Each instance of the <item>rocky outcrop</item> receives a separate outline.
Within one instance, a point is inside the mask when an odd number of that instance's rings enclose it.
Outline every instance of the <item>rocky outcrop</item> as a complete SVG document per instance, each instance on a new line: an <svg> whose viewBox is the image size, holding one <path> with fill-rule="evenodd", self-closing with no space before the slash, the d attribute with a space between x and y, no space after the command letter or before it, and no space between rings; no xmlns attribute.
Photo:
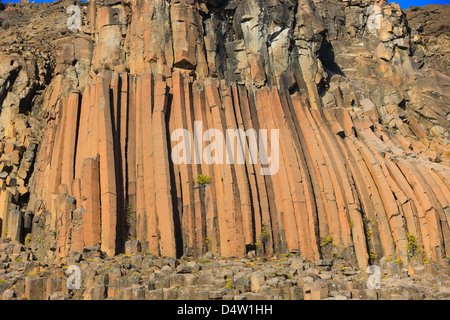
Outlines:
<svg viewBox="0 0 450 320"><path fill-rule="evenodd" d="M1 116L5 139L2 155L5 181L1 193L0 219L7 230L18 230L14 240L29 239L42 259L66 261L71 254L95 247L110 256L124 252L127 239L138 241L142 251L158 256L199 258L208 253L241 258L253 251L258 254L293 253L310 260L343 259L362 268L385 259L400 259L406 263L417 259L443 264L450 247L450 203L448 138L449 114L448 77L444 70L436 70L417 54L418 45L410 32L404 12L396 5L381 1L237 1L168 1L102 1L81 5L83 20L79 32L66 31L68 36L50 41L59 55L49 54L47 60L54 61L54 69L30 65L22 48L20 59L9 53L1 61L0 95L3 99ZM175 163L173 153L183 145L195 159L212 141L211 128L225 134L226 130L279 130L259 151L274 156L273 150L279 150L276 175L263 175L269 164L256 161L228 163L217 147L214 162ZM27 141L38 141L39 147L29 168L20 169L31 144ZM183 128L183 137L206 137L199 151L173 132ZM18 196L11 181L23 171L27 175L16 185L25 187L28 196ZM238 149L251 150L251 136L237 137ZM16 123L29 110L31 117L20 132ZM47 4L48 11L65 4Z"/></svg>
<svg viewBox="0 0 450 320"><path fill-rule="evenodd" d="M422 63L448 75L450 74L449 63L449 45L450 45L449 23L446 18L450 12L449 6L439 5L430 5L423 7L412 7L405 11L411 31L412 39L414 43L414 54Z"/></svg>
<svg viewBox="0 0 450 320"><path fill-rule="evenodd" d="M426 36L431 36L438 37L449 34L449 21L445 18L449 11L449 7L445 5L428 5L423 7L413 6L405 10L404 11L407 17L408 23L412 30L418 31L421 35Z"/></svg>

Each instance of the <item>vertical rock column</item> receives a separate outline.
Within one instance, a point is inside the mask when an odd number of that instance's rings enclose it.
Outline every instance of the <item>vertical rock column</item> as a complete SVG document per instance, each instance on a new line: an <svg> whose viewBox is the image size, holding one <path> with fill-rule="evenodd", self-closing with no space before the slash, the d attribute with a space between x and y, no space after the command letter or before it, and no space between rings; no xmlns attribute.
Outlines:
<svg viewBox="0 0 450 320"><path fill-rule="evenodd" d="M90 117L90 96L92 89L91 85L87 85L82 92L82 96L80 110L79 128L78 132L76 152L75 169L75 178L77 179L81 178L82 168L84 159L88 156L89 152L88 147L88 140Z"/></svg>
<svg viewBox="0 0 450 320"><path fill-rule="evenodd" d="M279 91L276 88L270 94L270 105L272 109L272 113L277 127L280 131L280 142L281 148L280 157L283 157L286 167L288 182L292 194L291 198L294 206L295 214L295 220L298 228L299 244L301 254L306 257L318 257L317 242L317 236L314 232L310 232L310 229L314 230L314 220L312 213L308 207L308 201L306 198L304 189L305 185L302 181L301 166L296 153L296 145L294 141L294 137L289 129L293 124L289 124L290 114L286 112L287 108L283 108Z"/></svg>
<svg viewBox="0 0 450 320"><path fill-rule="evenodd" d="M142 76L142 99L141 118L140 116L143 139L142 137L143 148L142 146L143 168L143 178L145 209L145 221L141 222L144 230L142 231L146 237L144 237L143 242L148 244L148 251L152 254L159 254L158 224L156 208L156 192L157 184L155 184L154 155L154 133L152 120L154 105L154 94L155 86L153 74L147 73Z"/></svg>
<svg viewBox="0 0 450 320"><path fill-rule="evenodd" d="M360 214L361 210L361 206L359 200L356 196L357 192L354 183L355 178L351 176L351 172L349 169L349 165L346 161L345 154L345 149L340 141L342 137L337 134L333 134L322 115L318 112L314 112L313 115L318 123L322 123L319 127L324 138L324 150L330 150L329 155L331 163L340 191L342 199L340 201L340 212L344 211L341 221L345 228L349 228L348 235L351 239L357 261L360 267L365 267L368 261L368 250L366 245L363 222L362 218Z"/></svg>
<svg viewBox="0 0 450 320"><path fill-rule="evenodd" d="M194 185L195 181L199 174L202 174L202 169L200 164L202 148L202 132L197 132L194 126L196 121L195 106L195 101L194 96L193 83L187 80L184 84L185 97L186 103L185 108L186 116L186 120L189 132L192 138L191 155L192 159L192 175L190 183ZM206 219L204 203L202 198L205 190L199 187L193 188L194 228L195 237L193 250L192 254L196 257L202 257L206 252L207 247L206 242Z"/></svg>
<svg viewBox="0 0 450 320"><path fill-rule="evenodd" d="M240 108L234 104L231 88L226 85L225 81L221 81L220 86L221 93L225 116L226 127L232 134L226 135L226 139L230 142L227 151L232 158L227 160L232 163L232 170L234 171L235 179L235 185L236 191L239 195L240 199L240 215L242 216L237 217L237 223L242 223L242 228L243 236L242 240L244 244L254 244L254 239L253 228L251 198L249 186L249 179L245 171L246 166L242 163L238 163L238 153L242 150L244 145L247 145L246 141L246 137L242 135L237 131L237 127L234 110ZM246 160L243 153L244 161L248 162L248 157Z"/></svg>
<svg viewBox="0 0 450 320"><path fill-rule="evenodd" d="M180 157L185 157L186 161L179 164L178 166L178 170L180 174L180 186L181 192L180 197L183 201L181 205L181 222L183 226L182 230L184 250L186 254L191 255L196 243L195 222L194 191L193 178L193 158L191 138L183 137L184 148L183 151L186 154L179 154ZM185 97L185 88L183 76L178 72L173 72L173 100L174 122L176 130L187 130L187 131L192 139L194 133L188 130L187 115L188 109L190 105L188 101L189 97Z"/></svg>
<svg viewBox="0 0 450 320"><path fill-rule="evenodd" d="M261 232L264 225L272 227L267 231L273 235L268 240L266 244L266 248L268 252L272 252L272 248L276 250L280 249L280 237L278 225L276 217L272 216L276 214L274 203L274 191L272 187L270 178L260 174L261 170L261 164L258 158L254 159L246 158L247 170L252 188L252 197L254 216L254 242L262 245L261 240ZM250 132L254 129L257 136L260 127L258 123L258 119L254 105L253 99L249 99L248 91L245 86L238 86L234 91L234 97L237 99L236 108L237 121L246 132ZM246 142L250 155L250 148L257 147L257 141L247 137ZM255 154L256 158L259 155Z"/></svg>
<svg viewBox="0 0 450 320"><path fill-rule="evenodd" d="M109 80L103 76L98 76L96 86L96 100L99 112L98 124L99 138L98 142L100 158L100 175L101 197L101 237L102 241L101 245L101 249L109 255L116 255L117 221L117 214L118 210L117 203L117 188L116 184L114 144L111 109L109 90Z"/></svg>
<svg viewBox="0 0 450 320"><path fill-rule="evenodd" d="M119 106L118 123L116 129L119 135L121 164L122 166L122 192L124 203L124 208L126 208L127 190L128 190L127 185L128 172L127 161L127 155L128 139L127 135L128 131L128 121L129 99L129 75L126 73L121 73L119 80L120 87L119 92Z"/></svg>
<svg viewBox="0 0 450 320"><path fill-rule="evenodd" d="M155 172L155 179L154 180L156 192L156 206L159 230L160 242L160 254L164 256L176 256L176 250L174 216L171 191L172 190L169 166L170 164L169 158L167 136L166 129L167 95L167 85L162 76L155 77L155 102L152 123L154 135L154 158L156 159L154 168Z"/></svg>
<svg viewBox="0 0 450 320"><path fill-rule="evenodd" d="M82 206L84 210L83 213L83 234L85 247L94 247L100 245L102 240L101 237L101 207L100 202L101 198L100 181L100 174L99 157L97 156L93 158L87 158L83 160L83 164L81 172L81 180L82 184L81 191Z"/></svg>
<svg viewBox="0 0 450 320"><path fill-rule="evenodd" d="M283 251L293 249L298 251L298 239L295 224L289 225L285 222L292 218L292 205L288 196L283 196L283 191L286 192L286 188L282 189L279 177L280 173L286 175L284 166L280 165L278 174L274 175L265 176L266 189L270 203L270 224L264 223L271 227L274 241L274 245L278 245L278 249ZM253 92L253 98L250 99L251 118L258 119L254 123L254 127L258 133L262 130L270 130L271 124L266 122L271 118L265 119L268 115L268 110L264 111L267 107L269 97L264 95L268 92L261 90ZM270 141L266 145L258 143L258 153L264 155L271 156L267 153L271 146ZM259 158L256 160L259 164L260 170L264 167ZM256 175L262 175L257 170ZM291 230L286 230L287 226ZM256 238L259 242L260 237ZM290 217L285 220L288 215ZM262 104L265 103L265 108Z"/></svg>
<svg viewBox="0 0 450 320"><path fill-rule="evenodd" d="M198 132L197 141L197 146L198 148L193 151L202 161L201 162L200 170L202 174L211 178L211 181L214 181L214 170L213 165L206 163L203 158L203 153L205 146L203 139L204 136L208 136L207 131L209 127L207 119L207 115L206 100L204 88L204 83L200 81L195 81L193 84L194 119L202 124L202 132ZM206 250L211 251L216 253L219 252L219 241L217 223L217 207L215 199L216 192L214 182L205 187L203 193L202 205L204 206L204 221L203 219L199 227L204 228L204 235L197 237L197 242L200 241L208 242Z"/></svg>
<svg viewBox="0 0 450 320"><path fill-rule="evenodd" d="M144 124L143 120L144 114L143 108L152 101L147 101L142 97L151 89L144 86L144 76L138 76L136 79L136 124L135 128L136 144L135 154L136 162L136 205L135 209L136 229L136 237L139 239L143 239L145 232L145 197L144 174L144 161L143 130ZM130 221L131 216L126 218Z"/></svg>
<svg viewBox="0 0 450 320"><path fill-rule="evenodd" d="M225 142L221 147L216 136L214 141L215 149L215 159L214 163L215 173L215 182L217 189L218 220L220 232L220 245L222 254L228 256L242 256L245 252L245 248L243 240L242 217L239 195L237 191L235 178L232 170L232 166L225 163ZM226 120L223 111L223 105L219 95L217 80L208 79L205 83L205 90L211 117L211 127L218 130L222 136L226 131Z"/></svg>
<svg viewBox="0 0 450 320"><path fill-rule="evenodd" d="M64 136L62 160L61 171L61 184L66 186L66 189L70 187L74 178L75 170L75 156L77 144L78 122L79 112L80 94L78 91L74 91L69 94L65 108L67 108L66 115L66 119Z"/></svg>
<svg viewBox="0 0 450 320"><path fill-rule="evenodd" d="M10 192L6 190L1 190L0 193L0 236L5 238L8 234L8 230L7 228L8 224L8 219L10 211L11 202L12 196Z"/></svg>
<svg viewBox="0 0 450 320"><path fill-rule="evenodd" d="M61 168L63 156L64 139L64 135L66 124L66 110L64 100L60 100L59 105L58 118L55 124L56 128L56 132L54 146L52 152L50 166L50 171L47 177L48 181L48 185L46 199L46 204L49 209L50 213L50 218L47 222L49 229L54 230L56 229L56 215L57 217L56 201L58 189L61 181Z"/></svg>
<svg viewBox="0 0 450 320"><path fill-rule="evenodd" d="M136 211L137 205L137 201L136 196L137 190L136 151L136 112L137 76L130 76L128 84L129 84L128 109L127 116L126 149L126 199L126 208ZM135 235L136 231L136 226L132 224L129 227L129 234Z"/></svg>

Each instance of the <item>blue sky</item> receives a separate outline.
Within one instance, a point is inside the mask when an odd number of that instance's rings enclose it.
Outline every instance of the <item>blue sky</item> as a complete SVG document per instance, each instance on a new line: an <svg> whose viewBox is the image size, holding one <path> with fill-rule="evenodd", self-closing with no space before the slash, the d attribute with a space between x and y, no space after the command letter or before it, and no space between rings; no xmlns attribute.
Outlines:
<svg viewBox="0 0 450 320"><path fill-rule="evenodd" d="M411 1L405 0L393 0L395 1L388 0L389 3L394 2L400 4L400 6L404 9L408 8L411 6L424 6L428 4L450 4L450 0L415 0Z"/></svg>
<svg viewBox="0 0 450 320"><path fill-rule="evenodd" d="M450 0L398 0L394 1L388 0L389 3L394 2L398 3L404 9L405 9L411 6L423 6L429 4L450 4ZM13 2L17 3L21 0L2 0L2 2ZM52 2L55 0L35 0L37 2ZM30 2L33 1L33 0L30 0Z"/></svg>

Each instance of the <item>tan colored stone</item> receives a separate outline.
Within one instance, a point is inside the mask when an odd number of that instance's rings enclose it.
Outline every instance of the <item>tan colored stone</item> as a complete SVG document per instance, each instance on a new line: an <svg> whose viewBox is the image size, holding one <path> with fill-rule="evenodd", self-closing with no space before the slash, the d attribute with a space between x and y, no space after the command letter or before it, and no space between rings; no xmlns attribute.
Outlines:
<svg viewBox="0 0 450 320"><path fill-rule="evenodd" d="M101 209L102 242L101 247L108 255L116 255L116 236L117 216L119 208L117 206L117 191L115 169L116 169L113 142L113 134L111 120L111 114L109 94L109 86L108 79L101 76L98 76L96 86L96 95L99 111L98 125L99 137L100 171Z"/></svg>
<svg viewBox="0 0 450 320"><path fill-rule="evenodd" d="M84 235L83 235L85 246L89 248L97 246L101 243L101 212L100 201L101 197L100 192L100 172L98 155L97 157L84 159L81 176L82 185L81 186L81 195L83 212L83 229Z"/></svg>
<svg viewBox="0 0 450 320"><path fill-rule="evenodd" d="M155 78L155 97L154 112L152 122L154 133L154 158L159 160L155 162L155 178L156 200L156 208L159 222L160 240L160 251L163 256L176 256L175 231L173 218L173 210L171 198L171 188L170 177L167 169L169 166L169 156L166 150L168 150L167 145L166 128L165 115L167 108L167 87L163 78L159 76Z"/></svg>

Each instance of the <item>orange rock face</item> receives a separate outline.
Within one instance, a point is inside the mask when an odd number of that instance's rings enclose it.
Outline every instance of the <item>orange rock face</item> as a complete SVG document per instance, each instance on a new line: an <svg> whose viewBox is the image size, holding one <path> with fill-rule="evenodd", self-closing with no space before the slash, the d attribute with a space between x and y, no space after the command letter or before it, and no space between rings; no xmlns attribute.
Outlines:
<svg viewBox="0 0 450 320"><path fill-rule="evenodd" d="M417 115L414 104L423 101L424 88L399 98L387 83L393 82L403 90L403 78L393 76L400 71L405 75L417 72L400 40L408 40L402 20L392 13L396 28L379 30L367 27L361 41L377 48L379 38L396 44L391 58L363 54L352 39L357 36L352 24L343 36L325 25L330 22L319 14L322 4L314 5L314 1L299 1L303 9L295 10L297 1L271 2L278 13L268 13L257 6L257 1L223 3L219 1L159 1L91 1L88 7L87 22L73 46L75 61L91 61L88 70L77 64L83 81L63 82L59 76L50 83L44 95L47 124L40 138L40 145L33 168L27 156L31 139L12 102L2 113L5 140L0 145L0 231L19 240L24 238L19 211L15 207L26 194L29 208L48 230L54 230L54 256L63 259L86 248L98 247L110 256L124 252L126 240L139 240L141 250L155 255L175 257L192 256L199 258L210 252L216 255L242 257L254 250L257 254L296 253L310 260L329 258L349 260L363 268L379 262L382 257L407 261L418 257L441 262L450 252L450 201L448 137L442 132L446 127L442 102L435 102L435 115ZM370 58L386 84L373 84L374 91L384 95L384 100L365 89L373 75L357 74L345 62L355 55L364 71ZM345 7L357 17L356 5L345 1L332 7ZM336 41L336 57L328 56L330 41ZM396 9L394 5L377 2L383 10ZM358 79L362 85L356 88L349 79ZM324 38L325 28L335 39ZM174 149L178 156L186 161L174 161ZM418 246L411 250L411 238ZM389 38L395 29L397 39ZM240 153L245 162L236 161ZM397 61L409 61L399 67ZM350 46L343 48L344 39Z"/></svg>
<svg viewBox="0 0 450 320"><path fill-rule="evenodd" d="M437 259L434 248L446 248L448 237L447 211L449 200L445 179L448 169L437 163L420 164L417 160L409 158L396 159L380 152L378 147L389 144L390 140L380 140L378 129L370 123L363 125L359 118L352 118L343 111L335 114L328 111L324 114L308 108L306 97L273 88L247 92L244 87L208 80L195 83L180 73L174 73L171 84L163 77L146 73L136 76L136 120L140 126L131 127L128 116L120 122L128 130L120 130L117 126L120 115L115 116L114 102L107 93L114 89L114 77L98 76L84 92L95 92L97 97L94 117L99 121L90 123L76 138L70 138L72 130L64 130L60 140L85 139L86 132L98 131L97 156L90 158L83 147L77 148L73 157L61 157L64 166L68 160L74 171L74 158L81 162L79 208L83 211L82 219L71 224L65 217L68 207L58 200L53 201L60 215L56 227L65 231L58 237L62 248L68 231L72 233L72 251L81 249L75 238L86 247L100 246L109 254L120 252L120 243L127 231L123 223L136 216L135 230L129 233L142 243L144 250L165 256L192 254L199 257L211 250L214 254L244 257L247 248L263 244L263 235L268 234L265 250L269 252L298 252L309 259L317 259L326 254L338 255L345 254L362 266L367 265L371 255L408 258L407 233L423 240L424 251L433 259ZM181 128L194 135L194 121L203 121L202 134L211 127L220 131L255 128L280 129L279 171L274 175L264 176L260 174L260 163L230 164L223 163L175 164L171 160L170 128ZM135 139L135 148L119 152L121 141L128 141L130 131ZM211 177L211 183L201 189L196 178L201 174ZM90 94L80 94L80 106L89 106ZM137 173L137 188L130 187L129 179ZM122 102L131 99L124 90L120 89ZM134 193L138 202L124 206ZM245 135L244 142L249 152L252 141ZM196 153L194 144L189 144L191 154ZM54 185L63 184L63 175ZM331 253L326 253L325 248L331 245ZM67 142L63 148L75 145ZM69 179L66 184L75 185Z"/></svg>

